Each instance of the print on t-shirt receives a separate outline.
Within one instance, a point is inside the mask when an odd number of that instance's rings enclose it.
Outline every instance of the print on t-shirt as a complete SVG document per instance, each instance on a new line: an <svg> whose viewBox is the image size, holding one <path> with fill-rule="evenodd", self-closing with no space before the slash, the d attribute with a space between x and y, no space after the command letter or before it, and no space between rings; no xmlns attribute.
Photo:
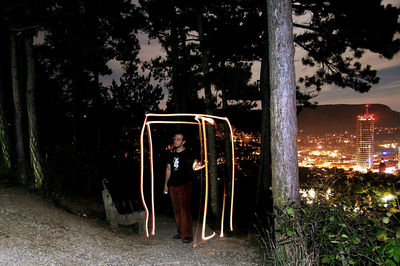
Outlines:
<svg viewBox="0 0 400 266"><path fill-rule="evenodd" d="M174 157L173 163L174 169L174 170L178 170L179 166L179 157Z"/></svg>

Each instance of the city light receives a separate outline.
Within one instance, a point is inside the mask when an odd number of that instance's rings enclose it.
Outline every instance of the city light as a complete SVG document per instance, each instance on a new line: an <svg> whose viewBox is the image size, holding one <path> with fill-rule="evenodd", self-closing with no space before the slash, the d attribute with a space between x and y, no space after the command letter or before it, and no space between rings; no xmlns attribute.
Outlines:
<svg viewBox="0 0 400 266"><path fill-rule="evenodd" d="M391 194L387 194L389 195L386 195L383 197L382 198L383 201L386 202L390 201L396 198L397 198L397 197Z"/></svg>

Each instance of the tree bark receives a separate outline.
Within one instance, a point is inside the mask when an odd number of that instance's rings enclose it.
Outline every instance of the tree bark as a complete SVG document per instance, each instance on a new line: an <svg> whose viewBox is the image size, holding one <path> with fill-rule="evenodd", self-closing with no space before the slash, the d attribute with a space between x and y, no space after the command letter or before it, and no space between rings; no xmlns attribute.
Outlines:
<svg viewBox="0 0 400 266"><path fill-rule="evenodd" d="M232 191L231 193L232 183L232 148L230 134L230 129L228 124L224 122L224 140L225 156L226 160L225 165L224 178L223 183L224 181L224 191L223 196L227 199L231 199ZM228 115L228 101L225 88L223 83L222 83L220 88L222 101L222 108L225 116L227 117ZM222 68L225 69L225 62L224 60L221 64Z"/></svg>
<svg viewBox="0 0 400 266"><path fill-rule="evenodd" d="M294 52L292 26L291 0L270 0L268 3L268 24L269 36L270 74L271 100L271 135L272 173L272 185L273 189L274 205L281 207L292 201L298 202L299 185L298 174L297 143L296 91L295 82L294 57Z"/></svg>
<svg viewBox="0 0 400 266"><path fill-rule="evenodd" d="M3 71L2 62L0 62L0 136L1 154L2 158L1 159L1 163L5 165L6 167L11 168L12 165L11 160L11 152L9 138L9 132L8 127L7 118L5 114L5 103L4 99L5 95L4 90L5 89L3 81L4 75L3 76Z"/></svg>
<svg viewBox="0 0 400 266"><path fill-rule="evenodd" d="M0 135L1 155L1 164L5 165L7 168L11 168L11 158L9 146L9 140L8 138L6 122L4 118L4 113L1 109L3 108L0 105Z"/></svg>
<svg viewBox="0 0 400 266"><path fill-rule="evenodd" d="M75 76L72 82L72 111L73 115L72 120L72 142L74 151L76 151L78 146L78 142L79 140L78 135L79 115L79 104L77 86L77 79Z"/></svg>
<svg viewBox="0 0 400 266"><path fill-rule="evenodd" d="M180 71L179 62L179 39L176 19L174 14L171 21L171 40L172 38L171 50L173 65L172 74L172 78L173 94L175 106L175 112L180 113L185 112L184 92L181 81L182 75Z"/></svg>
<svg viewBox="0 0 400 266"><path fill-rule="evenodd" d="M27 171L23 139L22 118L22 111L20 90L19 81L19 77L17 61L18 61L17 54L17 36L16 32L11 32L10 37L10 46L11 64L12 86L13 90L14 114L15 129L16 141L17 171L18 173L18 182L22 185L27 185Z"/></svg>
<svg viewBox="0 0 400 266"><path fill-rule="evenodd" d="M208 125L206 129L207 129L207 139L209 155L209 163L210 198L211 206L213 215L217 218L220 211L218 203L218 193L217 170L217 160L216 141L215 130L214 125ZM208 52L204 44L204 35L202 19L202 15L200 12L198 19L198 25L200 45L202 56L203 87L205 95L206 113L209 114L213 114L213 105L211 87L210 83L208 80L209 73L208 60Z"/></svg>
<svg viewBox="0 0 400 266"><path fill-rule="evenodd" d="M298 206L299 200L299 184L297 150L297 128L296 105L296 94L294 60L294 50L292 22L292 13L291 0L267 0L268 18L269 56L269 71L271 94L271 144L272 166L272 186L274 207L275 211L278 209L282 210L286 213L293 204ZM296 257L296 244L291 242L284 244L281 242L286 236L275 231L275 235L277 251L281 254L288 264L294 264ZM275 222L275 228L279 228L284 222L276 211Z"/></svg>
<svg viewBox="0 0 400 266"><path fill-rule="evenodd" d="M261 134L260 157L258 172L258 178L256 200L256 205L262 204L263 200L268 192L270 192L271 182L271 141L270 118L270 96L269 73L269 51L268 34L267 11L267 5L266 1L262 1L262 11L264 19L264 54L261 61L260 79L261 101L262 106L261 115Z"/></svg>
<svg viewBox="0 0 400 266"><path fill-rule="evenodd" d="M41 154L40 150L38 129L37 122L37 112L35 100L36 82L35 83L36 72L35 63L33 53L33 40L32 36L26 36L25 39L25 45L27 65L27 88L26 92L27 110L28 117L29 137L29 149L31 162L31 166L33 171L34 179L34 185L35 189L42 189L44 179L43 166Z"/></svg>
<svg viewBox="0 0 400 266"><path fill-rule="evenodd" d="M99 79L99 75L96 71L94 74L95 78L95 82L97 87L97 91L95 92L94 101L94 110L96 129L96 145L97 149L101 149L102 147L102 121L101 100L101 85Z"/></svg>

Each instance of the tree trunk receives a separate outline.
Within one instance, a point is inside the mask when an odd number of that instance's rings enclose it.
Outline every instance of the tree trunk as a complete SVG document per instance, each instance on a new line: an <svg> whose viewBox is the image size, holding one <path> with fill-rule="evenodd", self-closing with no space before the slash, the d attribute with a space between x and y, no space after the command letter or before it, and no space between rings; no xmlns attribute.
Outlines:
<svg viewBox="0 0 400 266"><path fill-rule="evenodd" d="M18 61L17 54L17 39L16 32L11 32L10 37L10 45L11 65L12 85L13 91L14 113L16 144L17 169L18 175L18 180L21 185L27 185L27 171L23 139L22 118L22 111L20 91L19 80L19 76L17 62Z"/></svg>
<svg viewBox="0 0 400 266"><path fill-rule="evenodd" d="M215 130L214 125L207 125L207 134L209 157L209 163L210 193L210 199L212 211L214 217L218 217L220 210L218 203L218 193L217 170L217 160L216 141ZM204 34L202 20L202 16L200 12L198 19L198 26L199 34L200 46L202 53L202 62L203 82L203 86L205 95L206 111L207 114L213 114L213 103L212 99L211 86L208 80L209 71L208 64L208 52L204 44Z"/></svg>
<svg viewBox="0 0 400 266"><path fill-rule="evenodd" d="M36 76L35 63L33 53L33 40L32 36L26 36L25 39L25 43L27 66L27 88L26 92L27 110L28 117L29 135L29 149L31 162L31 166L33 171L34 179L34 186L36 190L42 189L44 179L43 166L43 162L40 151L39 139L38 135L37 117L37 113L35 101L35 92L36 88L35 77Z"/></svg>
<svg viewBox="0 0 400 266"><path fill-rule="evenodd" d="M11 168L12 164L11 161L11 152L9 138L9 133L7 119L5 113L5 103L4 99L5 95L4 90L5 88L3 82L3 77L4 77L3 73L2 62L0 62L0 139L1 151L0 149L1 155L1 163L5 165L6 167Z"/></svg>
<svg viewBox="0 0 400 266"><path fill-rule="evenodd" d="M298 170L297 147L297 128L296 105L296 95L294 61L294 51L292 21L292 9L290 0L269 0L267 5L268 13L269 56L271 99L271 144L272 166L272 186L274 206L286 212L291 204L298 204L299 200L299 187ZM295 258L296 249L294 243L282 244L280 242L284 236L276 233L276 237L278 252L287 260L288 264L292 264ZM276 215L275 224L275 228L279 228L283 222L278 215Z"/></svg>
<svg viewBox="0 0 400 266"><path fill-rule="evenodd" d="M172 77L173 94L175 106L175 110L177 113L181 113L185 111L184 95L184 91L183 89L181 80L182 74L180 71L179 60L179 39L176 19L174 14L171 23L171 37L172 41L171 50L173 64Z"/></svg>
<svg viewBox="0 0 400 266"><path fill-rule="evenodd" d="M294 52L292 28L291 0L270 0L268 8L268 19L270 51L270 75L271 97L271 129L272 177L272 181L274 200L274 206L283 206L291 201L298 202L298 191L299 187L298 182L297 135L296 98L296 94L294 64Z"/></svg>
<svg viewBox="0 0 400 266"><path fill-rule="evenodd" d="M230 134L230 129L228 124L224 122L224 146L226 162L225 163L225 172L223 183L224 181L224 194L223 196L227 199L231 199L232 177L232 148ZM222 108L225 116L227 117L228 115L228 101L225 89L223 82L220 87L222 102ZM224 60L221 64L222 68L225 69L225 62Z"/></svg>
<svg viewBox="0 0 400 266"><path fill-rule="evenodd" d="M95 78L95 82L97 87L97 91L95 92L94 101L94 110L96 129L96 145L97 149L101 149L102 147L102 123L101 102L101 85L99 79L99 75L96 71L94 74Z"/></svg>
<svg viewBox="0 0 400 266"><path fill-rule="evenodd" d="M260 159L258 171L256 201L256 205L263 204L264 197L270 192L271 182L271 142L270 119L270 97L269 74L269 58L268 51L269 47L268 40L267 6L266 1L262 1L262 11L264 19L264 54L261 61L260 79L261 101L262 105L261 116L261 136L260 155Z"/></svg>
<svg viewBox="0 0 400 266"><path fill-rule="evenodd" d="M72 122L72 140L73 148L74 152L78 150L80 140L79 135L79 128L80 122L79 124L80 119L79 102L79 92L77 87L78 81L78 75L75 70L74 72L73 79L71 84L72 88L72 115L73 113Z"/></svg>

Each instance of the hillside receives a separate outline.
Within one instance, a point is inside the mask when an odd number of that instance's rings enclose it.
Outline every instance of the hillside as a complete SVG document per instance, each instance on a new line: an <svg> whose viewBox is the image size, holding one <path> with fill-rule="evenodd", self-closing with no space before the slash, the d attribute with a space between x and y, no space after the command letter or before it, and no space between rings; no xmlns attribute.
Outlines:
<svg viewBox="0 0 400 266"><path fill-rule="evenodd" d="M128 227L121 227L114 229L107 225L101 220L94 219L82 214L92 210L92 205L72 207L76 210L82 210L75 214L55 207L52 202L37 194L32 193L22 188L11 186L2 180L0 175L0 265L260 265L260 257L255 248L250 246L246 240L233 237L219 238L217 237L194 248L192 244L186 244L171 238L176 232L175 222L172 217L157 216L156 235L149 238L136 234Z"/></svg>
<svg viewBox="0 0 400 266"><path fill-rule="evenodd" d="M357 115L365 113L365 105L357 104L359 105L341 104L335 105L319 105L314 108L306 108L302 110L298 116L298 125L299 129L306 133L312 133L316 134L328 132L339 132L346 131L355 132ZM400 127L400 113L392 110L388 106L380 104L371 104L369 107L369 113L373 113L376 120L375 127Z"/></svg>

